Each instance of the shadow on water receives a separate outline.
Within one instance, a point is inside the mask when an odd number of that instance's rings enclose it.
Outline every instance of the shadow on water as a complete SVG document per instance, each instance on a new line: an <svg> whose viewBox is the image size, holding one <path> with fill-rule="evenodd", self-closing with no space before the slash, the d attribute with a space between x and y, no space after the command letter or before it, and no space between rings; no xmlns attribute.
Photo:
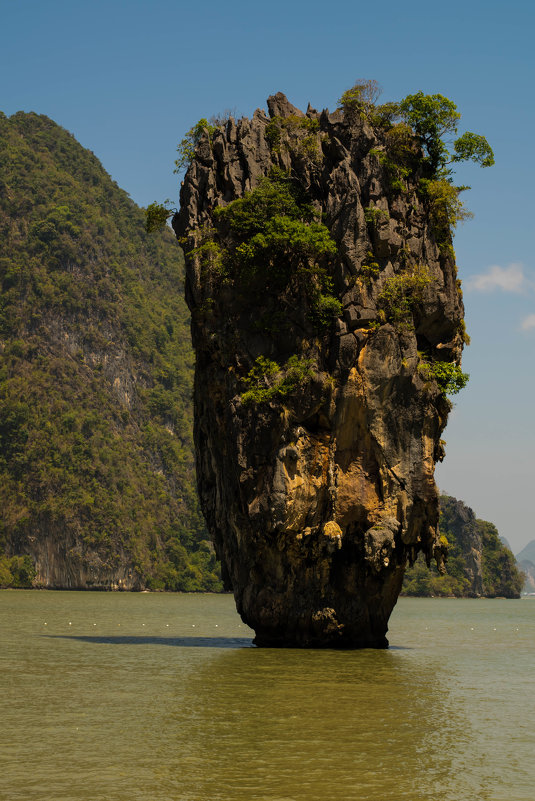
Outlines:
<svg viewBox="0 0 535 801"><path fill-rule="evenodd" d="M124 635L120 636L102 636L62 635L41 635L51 639L65 639L98 644L133 645L161 645L185 648L216 648L229 649L256 648L252 639L241 637L205 637L201 636L193 637L177 637L133 636ZM261 648L262 651L302 650L301 651L345 650L350 651L354 649L295 649ZM388 651L411 650L405 646L390 646ZM355 649L362 651L377 649Z"/></svg>
<svg viewBox="0 0 535 801"><path fill-rule="evenodd" d="M166 637L144 636L87 636L65 635L41 635L53 639L65 639L98 644L131 645L161 645L186 648L216 648L231 649L255 647L251 638L215 637Z"/></svg>

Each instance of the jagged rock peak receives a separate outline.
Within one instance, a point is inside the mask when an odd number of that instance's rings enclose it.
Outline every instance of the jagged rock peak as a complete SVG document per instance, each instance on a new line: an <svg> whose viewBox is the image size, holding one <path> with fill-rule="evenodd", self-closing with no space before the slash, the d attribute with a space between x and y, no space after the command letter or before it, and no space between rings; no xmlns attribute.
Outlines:
<svg viewBox="0 0 535 801"><path fill-rule="evenodd" d="M463 313L449 230L440 225L420 187L426 175L418 144L407 128L340 111L302 114L280 92L267 100L271 119L233 120L200 144L182 185L180 212L173 221L177 235L184 237L187 266L186 298L192 313L192 336L196 351L195 432L199 495L209 529L242 618L255 629L259 645L385 647L388 618L399 594L405 565L421 551L442 563L444 549L438 537L438 497L433 475L435 461L444 457L440 437L451 407L444 391L461 358Z"/></svg>
<svg viewBox="0 0 535 801"><path fill-rule="evenodd" d="M289 102L285 95L281 92L279 92L274 95L269 96L267 100L268 111L271 118L278 117L287 118L291 116L303 117L305 116L302 111Z"/></svg>

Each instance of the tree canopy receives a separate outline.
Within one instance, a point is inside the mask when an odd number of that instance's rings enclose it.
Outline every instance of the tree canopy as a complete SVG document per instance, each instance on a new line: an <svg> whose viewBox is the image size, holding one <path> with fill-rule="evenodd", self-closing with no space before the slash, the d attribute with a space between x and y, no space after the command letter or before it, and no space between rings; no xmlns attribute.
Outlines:
<svg viewBox="0 0 535 801"><path fill-rule="evenodd" d="M427 95L420 91L404 98L399 104L399 116L415 131L426 154L430 170L435 177L449 177L452 171L449 165L460 161L471 160L483 167L493 166L494 162L493 151L484 136L468 132L453 141L453 153L444 138L456 135L461 116L454 102L440 94Z"/></svg>
<svg viewBox="0 0 535 801"><path fill-rule="evenodd" d="M377 101L382 90L375 80L361 80L343 94L339 102L345 112L359 112L384 125L390 125L397 120L409 125L416 135L424 153L430 178L449 180L453 171L451 165L462 161L471 160L483 167L493 166L494 156L492 149L484 136L467 131L455 140L461 115L453 101L441 94L426 94L422 91L408 95L400 101L377 105Z"/></svg>

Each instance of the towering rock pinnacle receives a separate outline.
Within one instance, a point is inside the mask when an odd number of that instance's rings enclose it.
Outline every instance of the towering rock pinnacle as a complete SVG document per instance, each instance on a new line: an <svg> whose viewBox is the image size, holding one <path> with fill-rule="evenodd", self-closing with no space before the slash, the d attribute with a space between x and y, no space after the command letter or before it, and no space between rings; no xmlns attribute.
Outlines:
<svg viewBox="0 0 535 801"><path fill-rule="evenodd" d="M408 127L383 125L360 113L299 111L280 93L268 99L269 117L257 109L252 119L230 120L202 136L181 190L181 209L172 222L187 255L187 293L196 359L195 390L195 442L200 499L228 588L232 588L241 618L256 631L257 645L385 647L388 618L398 597L405 565L421 551L442 564L444 555L438 535L438 501L433 464L443 456L440 438L450 407L445 391L458 370L463 340L463 306L457 281L450 233L422 186L425 163Z"/></svg>

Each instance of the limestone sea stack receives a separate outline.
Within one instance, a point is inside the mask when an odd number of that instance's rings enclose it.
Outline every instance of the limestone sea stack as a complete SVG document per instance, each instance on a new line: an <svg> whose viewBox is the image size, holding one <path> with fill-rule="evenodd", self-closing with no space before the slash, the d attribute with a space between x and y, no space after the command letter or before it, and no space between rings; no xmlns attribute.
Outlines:
<svg viewBox="0 0 535 801"><path fill-rule="evenodd" d="M240 617L255 630L257 645L312 647L387 647L388 620L400 591L405 566L421 551L442 566L446 550L438 535L438 496L433 467L443 454L441 437L451 405L445 393L458 378L464 332L463 309L450 232L426 187L426 163L412 130L362 110L299 111L280 93L268 99L269 116L257 109L252 119L229 120L203 130L181 188L180 211L172 221L187 258L186 298L192 314L192 335L196 358L194 398L196 464L201 505L221 564L225 585L233 590Z"/></svg>

